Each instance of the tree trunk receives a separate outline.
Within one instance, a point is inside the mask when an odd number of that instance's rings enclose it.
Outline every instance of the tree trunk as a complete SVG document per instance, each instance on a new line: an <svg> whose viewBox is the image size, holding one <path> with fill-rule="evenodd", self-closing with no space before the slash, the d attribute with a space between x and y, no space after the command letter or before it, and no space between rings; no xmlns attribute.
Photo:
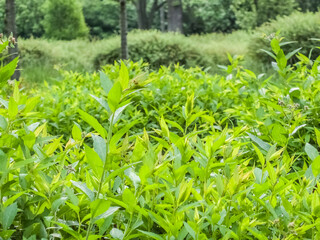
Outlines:
<svg viewBox="0 0 320 240"><path fill-rule="evenodd" d="M182 33L183 32L182 27L182 18L183 14L182 9L182 0L167 0L168 2L168 31L178 32Z"/></svg>
<svg viewBox="0 0 320 240"><path fill-rule="evenodd" d="M121 40L121 59L128 59L129 55L128 53L127 34L127 19L126 4L126 0L120 0L120 22Z"/></svg>
<svg viewBox="0 0 320 240"><path fill-rule="evenodd" d="M12 36L17 40L17 30L15 16L15 0L6 0L5 9L5 33L8 37L12 32ZM17 41L16 40L15 47L13 48L9 48L9 57L8 57L10 61L17 57L19 53ZM20 76L19 63L18 66L15 72L11 78L12 79L14 79L19 80Z"/></svg>
<svg viewBox="0 0 320 240"><path fill-rule="evenodd" d="M150 28L149 23L148 17L147 14L147 0L137 0L136 2L136 6L138 18L138 25L139 29L141 29L145 30Z"/></svg>
<svg viewBox="0 0 320 240"><path fill-rule="evenodd" d="M160 9L160 28L162 32L165 32L165 10L163 5Z"/></svg>

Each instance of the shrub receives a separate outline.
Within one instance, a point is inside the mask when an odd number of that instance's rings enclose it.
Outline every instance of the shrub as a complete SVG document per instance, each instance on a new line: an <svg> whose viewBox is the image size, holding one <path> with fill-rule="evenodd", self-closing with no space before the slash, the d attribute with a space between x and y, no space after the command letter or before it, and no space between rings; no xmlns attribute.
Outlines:
<svg viewBox="0 0 320 240"><path fill-rule="evenodd" d="M167 66L178 63L187 67L195 66L208 67L214 67L217 63L219 58L219 63L226 63L228 58L206 53L199 47L198 43L191 40L184 36L172 33L168 33L164 34L156 31L142 32L140 31L129 35L129 56L131 60L136 61L143 59L143 61L148 62L153 69L158 68L163 65ZM120 58L120 48L119 44L113 44L96 56L94 64L97 70L102 65L103 65L112 63Z"/></svg>
<svg viewBox="0 0 320 240"><path fill-rule="evenodd" d="M295 41L287 45L283 46L284 52L288 53L301 47L303 48L299 51L303 54L308 56L310 54L311 59L315 59L320 53L319 49L316 48L319 44L318 41L310 40L313 38L320 38L320 13L299 13L297 12L289 16L284 17L280 17L270 23L264 25L258 29L255 37L253 37L249 45L249 54L254 61L258 61L268 66L273 59L260 49L271 51L270 45L270 41L276 33L276 32L280 30L280 36L284 38L283 42ZM290 63L293 63L298 59L292 58Z"/></svg>
<svg viewBox="0 0 320 240"><path fill-rule="evenodd" d="M45 31L46 36L50 38L69 40L81 37L87 37L89 31L85 23L81 5L78 1L72 0L47 0L45 8L45 17L43 23Z"/></svg>

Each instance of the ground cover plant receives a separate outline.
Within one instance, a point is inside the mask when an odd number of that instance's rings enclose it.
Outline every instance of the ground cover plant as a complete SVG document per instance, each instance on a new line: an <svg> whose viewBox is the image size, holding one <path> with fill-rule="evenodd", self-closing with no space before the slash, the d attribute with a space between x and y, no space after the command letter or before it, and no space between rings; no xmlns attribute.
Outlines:
<svg viewBox="0 0 320 240"><path fill-rule="evenodd" d="M297 51L285 52L280 47L282 39L277 36L270 41L271 51L267 53L273 58L274 75L259 75L241 66L241 57L229 57L230 65L222 67L224 74L212 75L200 68L162 67L158 72L151 69L143 62L122 62L104 66L99 73L87 74L63 72L64 79L57 84L49 84L41 90L29 90L14 82L12 87L3 87L0 114L0 238L5 239L155 239L159 240L186 239L314 239L320 238L319 157L320 134L319 129L319 58L311 59ZM2 63L0 70L1 85L5 86L16 65L16 61L6 65ZM294 66L287 63L295 55L299 60ZM9 41L1 41L1 51L7 47Z"/></svg>

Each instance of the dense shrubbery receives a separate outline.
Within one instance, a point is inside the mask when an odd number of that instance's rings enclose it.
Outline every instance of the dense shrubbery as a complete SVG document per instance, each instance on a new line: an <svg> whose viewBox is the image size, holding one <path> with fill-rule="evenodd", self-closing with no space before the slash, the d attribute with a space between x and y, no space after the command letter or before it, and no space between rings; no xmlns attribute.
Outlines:
<svg viewBox="0 0 320 240"><path fill-rule="evenodd" d="M218 63L222 64L227 62L227 58L223 56L213 55L209 54L199 47L198 43L181 35L171 33L149 32L139 32L132 34L132 37L129 36L129 52L131 60L136 61L142 60L149 63L151 68L156 69L163 65L166 66L172 65L178 63L187 67L197 66L206 67L213 67ZM120 58L120 45L114 45L114 47L109 47L106 51L102 51L96 58L94 63L97 69L102 65L112 63Z"/></svg>
<svg viewBox="0 0 320 240"><path fill-rule="evenodd" d="M289 16L279 18L276 20L259 28L256 34L256 37L252 38L251 42L249 45L249 53L253 60L260 62L265 65L270 65L272 58L266 54L260 49L271 51L270 44L271 39L275 36L278 31L280 31L279 36L284 38L283 42L292 42L284 46L283 47L284 51L288 53L302 47L300 51L301 53L314 59L320 54L320 50L318 49L319 43L317 40L311 40L314 38L320 38L320 13L307 13L305 14L297 12ZM297 61L297 58L293 57L291 63Z"/></svg>
<svg viewBox="0 0 320 240"><path fill-rule="evenodd" d="M223 75L211 75L199 68L187 69L177 66L174 70L164 67L157 71L148 71L148 64L130 62L105 66L100 74L64 73L65 80L41 90L26 91L16 83L9 98L3 94L0 103L0 239L48 239L52 238L71 239L119 239L164 240L263 239L320 239L320 187L318 183L320 174L320 133L319 128L320 78L319 69L320 59L303 59L294 68L286 63L288 59L280 46L280 41L276 37L271 43L278 71L276 77L257 75L239 65L239 58L232 58ZM0 66L0 82L4 83L13 72L16 65ZM1 42L0 47L7 47Z"/></svg>
<svg viewBox="0 0 320 240"><path fill-rule="evenodd" d="M319 239L319 165L320 157L317 149L320 144L318 107L320 99L318 92L320 75L318 71L319 59L312 62L301 61L295 69L288 65L278 40L274 38L272 45L278 68L277 78L258 75L239 66L239 58L230 59L230 65L225 68L225 74L212 76L198 68L188 69L177 67L173 70L164 67L158 71L149 71L147 64L131 62L105 66L99 76L95 74L64 73L65 80L56 85L49 85L43 90L28 91L29 96L15 84L12 96L2 98L0 102L0 188L1 192L0 215L0 237L4 239L28 239L58 237L65 239L93 239L100 238L123 239L180 239L299 239Z"/></svg>
<svg viewBox="0 0 320 240"><path fill-rule="evenodd" d="M31 84L42 82L45 80L49 81L60 76L59 72L55 70L54 66L64 70L82 72L92 72L99 69L99 63L104 64L106 59L101 59L101 53L106 54L104 53L113 52L113 59L117 55L116 51L120 49L118 36L107 39L90 41L86 40L60 41L56 40L30 39L20 40L19 43L21 56L22 76ZM141 56L134 56L138 60L145 55L149 59L154 56L150 61L153 67L157 66L161 63L167 66L178 60L191 66L195 66L201 64L206 67L210 67L212 72L217 69L216 64L227 64L227 53L234 55L242 55L246 53L247 45L251 35L244 32L236 32L227 35L221 34L214 34L185 37L181 35L167 34L151 31L152 32L134 32L129 34L129 40L139 45L139 41L143 41L148 42L148 46L144 46L144 49L153 47L151 41L154 37L157 41L164 40L164 43L158 43L152 53L148 54L139 50L134 47ZM178 51L167 46L177 45L177 41L179 43L178 50L180 55L172 61L165 61L165 57L169 56L168 52L172 54ZM162 45L164 49L156 48ZM182 56L187 57L181 61ZM108 55L107 60L111 61ZM184 46L184 50L179 46Z"/></svg>

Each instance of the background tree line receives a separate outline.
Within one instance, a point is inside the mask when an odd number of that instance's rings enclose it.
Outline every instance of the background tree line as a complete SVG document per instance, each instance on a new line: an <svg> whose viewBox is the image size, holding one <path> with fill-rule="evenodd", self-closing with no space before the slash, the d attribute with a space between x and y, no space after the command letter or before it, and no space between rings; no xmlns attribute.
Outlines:
<svg viewBox="0 0 320 240"><path fill-rule="evenodd" d="M216 32L229 32L239 29L252 29L280 15L288 15L297 10L305 12L310 11L317 11L320 4L320 0L284 0L280 1L276 0L127 0L127 14L128 30L137 29L157 29L163 31L177 31L186 34L196 34ZM24 38L35 37L43 37L68 40L80 37L85 37L89 36L103 38L120 32L119 20L120 16L119 0L15 0L16 12L17 35ZM5 27L5 4L6 0L0 0L0 31L2 32Z"/></svg>

